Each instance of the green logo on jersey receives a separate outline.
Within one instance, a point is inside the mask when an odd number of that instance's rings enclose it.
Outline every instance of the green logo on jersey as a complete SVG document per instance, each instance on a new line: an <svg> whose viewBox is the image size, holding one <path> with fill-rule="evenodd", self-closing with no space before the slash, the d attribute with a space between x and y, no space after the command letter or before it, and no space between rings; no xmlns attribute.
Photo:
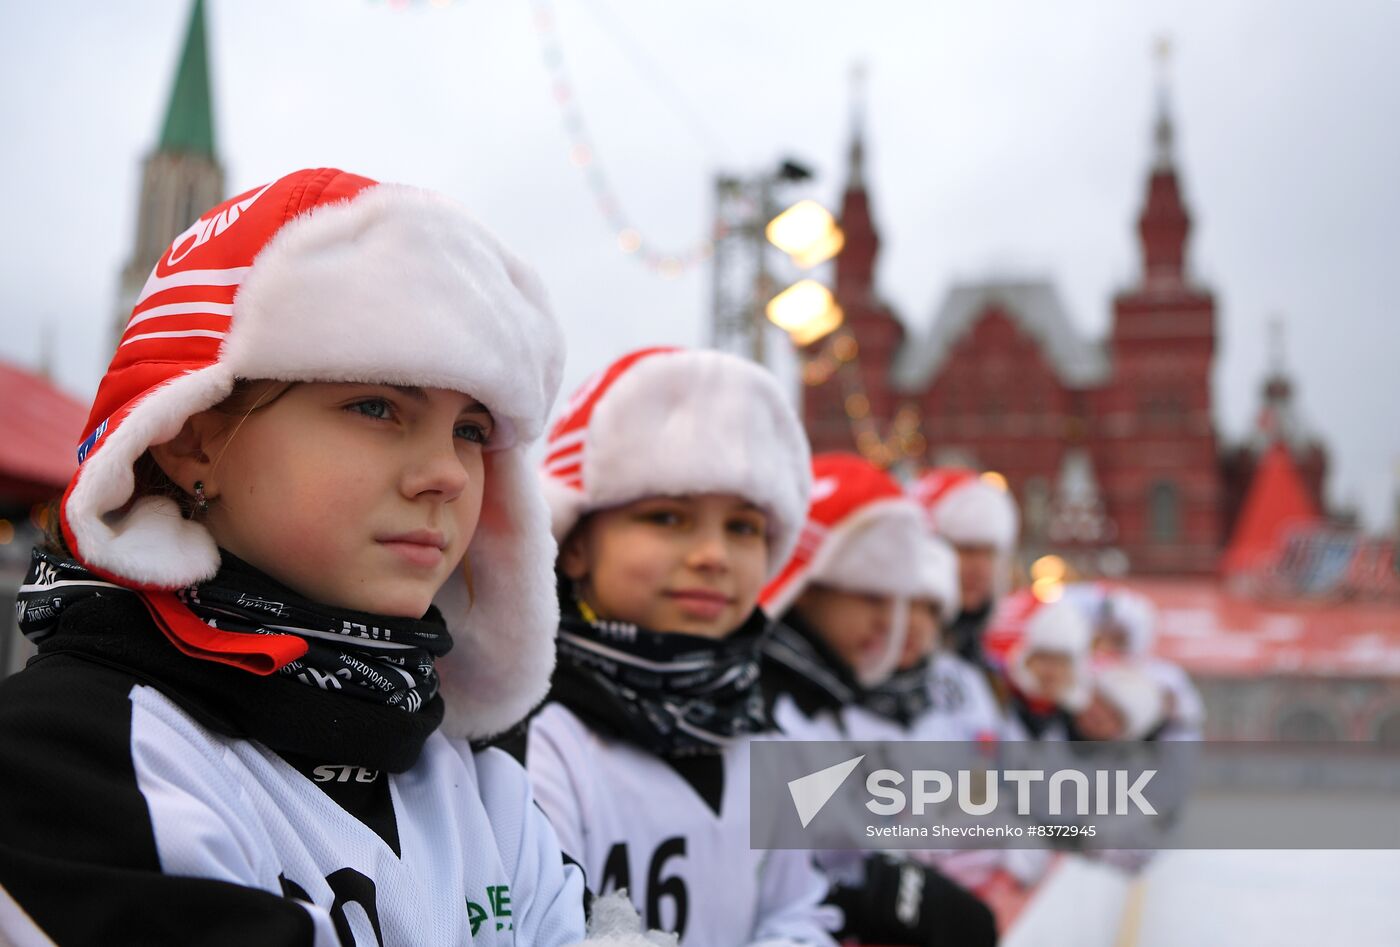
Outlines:
<svg viewBox="0 0 1400 947"><path fill-rule="evenodd" d="M511 903L508 884L486 887L486 901L489 909L467 898L467 905L472 934L474 938L482 923L489 918L494 919L496 931L513 930L513 923L510 908Z"/></svg>

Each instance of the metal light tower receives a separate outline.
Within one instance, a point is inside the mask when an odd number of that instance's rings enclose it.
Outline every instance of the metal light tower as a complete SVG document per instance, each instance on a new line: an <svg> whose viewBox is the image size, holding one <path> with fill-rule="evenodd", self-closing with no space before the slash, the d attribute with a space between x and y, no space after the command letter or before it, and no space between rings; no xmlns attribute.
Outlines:
<svg viewBox="0 0 1400 947"><path fill-rule="evenodd" d="M717 349L742 354L763 365L767 362L766 339L771 318L802 345L840 324L840 315L827 292L824 309L817 285L807 280L785 291L780 320L769 302L774 299L775 282L767 264L770 243L783 250L799 267L807 268L825 261L839 251L843 238L831 215L813 201L803 201L777 216L775 193L782 185L809 180L812 172L792 160L784 160L776 169L748 177L721 174L716 180L715 236L712 263L712 315L710 344Z"/></svg>
<svg viewBox="0 0 1400 947"><path fill-rule="evenodd" d="M722 174L716 178L714 245L712 260L712 295L711 346L720 350L748 356L762 362L764 354L763 335L767 330L759 313L761 290L769 280L766 268L766 255L762 247L765 213L771 198L771 187L765 177L748 179Z"/></svg>

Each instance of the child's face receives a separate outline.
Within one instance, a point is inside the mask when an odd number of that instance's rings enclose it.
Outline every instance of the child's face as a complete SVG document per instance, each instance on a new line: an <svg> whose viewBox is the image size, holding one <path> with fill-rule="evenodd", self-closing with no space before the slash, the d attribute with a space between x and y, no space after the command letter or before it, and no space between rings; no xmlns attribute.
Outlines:
<svg viewBox="0 0 1400 947"><path fill-rule="evenodd" d="M721 639L737 629L754 609L768 569L767 518L759 508L739 497L723 493L676 497L652 497L589 515L565 541L559 565L566 576L581 583L580 594L601 618L630 622L659 632L680 632Z"/></svg>
<svg viewBox="0 0 1400 947"><path fill-rule="evenodd" d="M205 522L219 545L309 598L330 605L390 616L419 617L425 613L438 589L460 565L478 522L484 484L483 443L493 430L490 413L470 396L448 390L355 384L310 383L295 385L270 405L240 418L191 419L215 432L200 449L210 458L205 490L212 500Z"/></svg>
<svg viewBox="0 0 1400 947"><path fill-rule="evenodd" d="M883 665L890 650L895 601L891 596L850 592L819 584L808 587L797 600L795 607L802 618L820 636L824 643L854 671L859 679L866 681L872 669Z"/></svg>
<svg viewBox="0 0 1400 947"><path fill-rule="evenodd" d="M1112 622L1108 622L1101 625L1094 640L1094 648L1096 652L1114 657L1123 657L1129 654L1130 648L1130 639L1125 629L1119 624Z"/></svg>
<svg viewBox="0 0 1400 947"><path fill-rule="evenodd" d="M1047 699L1058 701L1069 692L1074 682L1074 666L1071 656L1059 652L1037 651L1027 656L1025 666L1035 681L1039 695Z"/></svg>
<svg viewBox="0 0 1400 947"><path fill-rule="evenodd" d="M901 655L897 667L900 671L909 669L934 651L941 628L940 614L942 606L937 602L925 599L911 601L909 605L907 631Z"/></svg>
<svg viewBox="0 0 1400 947"><path fill-rule="evenodd" d="M966 611L976 611L990 602L994 589L997 560L997 551L994 546L978 545L961 545L956 547L959 567L960 599Z"/></svg>

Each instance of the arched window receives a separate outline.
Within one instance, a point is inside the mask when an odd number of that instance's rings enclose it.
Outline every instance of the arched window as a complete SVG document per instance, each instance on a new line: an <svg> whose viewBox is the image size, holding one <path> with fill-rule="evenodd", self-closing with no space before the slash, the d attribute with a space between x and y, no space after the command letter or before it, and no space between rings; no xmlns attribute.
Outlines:
<svg viewBox="0 0 1400 947"><path fill-rule="evenodd" d="M1037 475L1027 478L1023 492L1023 514L1028 538L1034 541L1044 541L1047 535L1050 519L1051 491L1047 478Z"/></svg>
<svg viewBox="0 0 1400 947"><path fill-rule="evenodd" d="M1375 741L1391 746L1400 746L1400 710L1393 710L1380 718L1375 727Z"/></svg>
<svg viewBox="0 0 1400 947"><path fill-rule="evenodd" d="M1334 741L1340 738L1339 728L1329 715L1313 707L1302 706L1290 709L1281 715L1277 727L1277 739L1285 741Z"/></svg>
<svg viewBox="0 0 1400 947"><path fill-rule="evenodd" d="M1159 481L1150 487L1148 499L1149 536L1153 542L1173 542L1180 536L1180 503L1178 489L1174 483L1167 481Z"/></svg>

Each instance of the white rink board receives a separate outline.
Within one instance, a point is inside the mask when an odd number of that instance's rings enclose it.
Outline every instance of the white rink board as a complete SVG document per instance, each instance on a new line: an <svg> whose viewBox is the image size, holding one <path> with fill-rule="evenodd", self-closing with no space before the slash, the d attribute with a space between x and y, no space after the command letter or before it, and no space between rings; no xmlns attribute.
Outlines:
<svg viewBox="0 0 1400 947"><path fill-rule="evenodd" d="M1002 941L1003 947L1238 947L1259 944L1274 947L1315 947L1334 944L1349 947L1395 947L1400 944L1400 851L1257 851L1167 851L1158 856L1135 881L1118 869L1071 856L1035 896Z"/></svg>

